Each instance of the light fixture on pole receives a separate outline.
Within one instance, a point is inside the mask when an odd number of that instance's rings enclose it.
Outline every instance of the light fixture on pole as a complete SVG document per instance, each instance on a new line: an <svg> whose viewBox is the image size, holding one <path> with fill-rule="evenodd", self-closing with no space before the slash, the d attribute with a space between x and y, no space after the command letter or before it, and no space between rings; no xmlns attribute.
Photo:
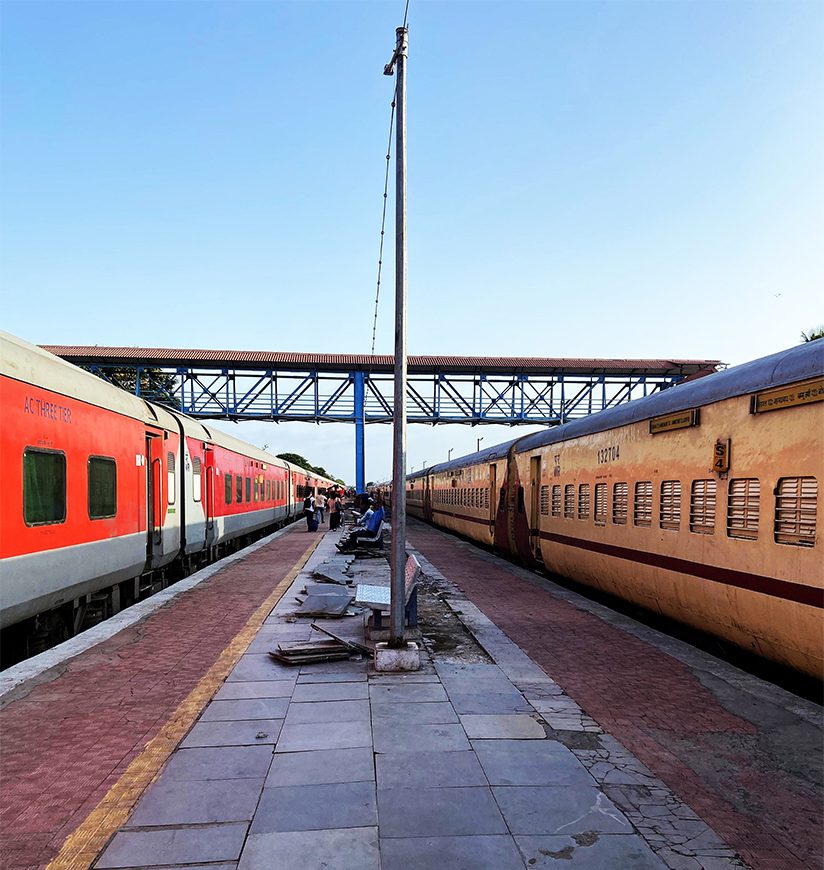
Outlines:
<svg viewBox="0 0 824 870"><path fill-rule="evenodd" d="M476 448L476 452L480 452L480 443L485 439L482 437L478 437L477 440Z"/></svg>

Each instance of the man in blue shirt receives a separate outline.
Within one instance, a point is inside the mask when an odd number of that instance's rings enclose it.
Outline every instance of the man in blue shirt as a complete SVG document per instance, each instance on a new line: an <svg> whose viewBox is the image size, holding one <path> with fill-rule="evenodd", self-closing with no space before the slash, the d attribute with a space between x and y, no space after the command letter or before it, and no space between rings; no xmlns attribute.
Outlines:
<svg viewBox="0 0 824 870"><path fill-rule="evenodd" d="M383 506L382 499L379 495L373 511L366 522L366 527L362 529L355 529L347 538L336 545L339 550L349 549L357 546L358 540L360 538L374 537L380 528L385 519L385 512Z"/></svg>

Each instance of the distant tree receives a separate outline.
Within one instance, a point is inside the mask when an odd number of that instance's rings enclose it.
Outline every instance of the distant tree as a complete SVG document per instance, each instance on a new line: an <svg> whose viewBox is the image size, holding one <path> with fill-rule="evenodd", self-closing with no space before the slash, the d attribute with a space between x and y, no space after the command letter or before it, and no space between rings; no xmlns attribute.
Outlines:
<svg viewBox="0 0 824 870"><path fill-rule="evenodd" d="M306 470L314 473L326 478L331 478L331 474L324 468L320 466L314 466L301 455L293 453L280 453L277 457L291 463L297 465Z"/></svg>
<svg viewBox="0 0 824 870"><path fill-rule="evenodd" d="M824 338L824 325L820 325L813 328L808 333L802 332L801 334L802 342L808 342Z"/></svg>

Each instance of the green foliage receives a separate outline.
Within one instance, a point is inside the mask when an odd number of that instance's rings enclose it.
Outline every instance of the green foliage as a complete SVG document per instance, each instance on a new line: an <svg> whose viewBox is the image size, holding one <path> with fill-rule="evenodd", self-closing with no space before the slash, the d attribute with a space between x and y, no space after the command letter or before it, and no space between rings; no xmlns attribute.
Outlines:
<svg viewBox="0 0 824 870"><path fill-rule="evenodd" d="M280 453L277 457L290 463L294 464L325 478L332 479L331 474L324 468L320 466L314 466L301 455L294 453ZM337 482L343 483L341 480Z"/></svg>
<svg viewBox="0 0 824 870"><path fill-rule="evenodd" d="M178 380L176 375L168 373L156 368L145 368L141 371L140 380L140 397L179 411L180 401L177 395ZM101 369L95 372L101 378L133 394L137 394L136 385L136 370L130 367Z"/></svg>
<svg viewBox="0 0 824 870"><path fill-rule="evenodd" d="M803 332L801 334L802 342L808 342L824 338L824 325L820 325L813 328L807 333Z"/></svg>

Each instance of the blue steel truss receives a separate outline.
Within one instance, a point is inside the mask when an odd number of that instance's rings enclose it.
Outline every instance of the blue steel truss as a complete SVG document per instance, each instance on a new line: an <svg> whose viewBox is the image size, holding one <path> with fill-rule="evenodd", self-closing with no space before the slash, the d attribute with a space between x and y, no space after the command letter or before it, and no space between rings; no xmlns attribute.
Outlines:
<svg viewBox="0 0 824 870"><path fill-rule="evenodd" d="M88 365L90 371L122 387L127 380L138 396L177 408L192 417L210 419L324 422L391 423L394 386L392 373L260 370L189 367L162 369L153 367L94 364ZM455 424L557 425L674 386L684 375L639 373L634 375L582 374L471 374L428 372L408 375L408 423Z"/></svg>

